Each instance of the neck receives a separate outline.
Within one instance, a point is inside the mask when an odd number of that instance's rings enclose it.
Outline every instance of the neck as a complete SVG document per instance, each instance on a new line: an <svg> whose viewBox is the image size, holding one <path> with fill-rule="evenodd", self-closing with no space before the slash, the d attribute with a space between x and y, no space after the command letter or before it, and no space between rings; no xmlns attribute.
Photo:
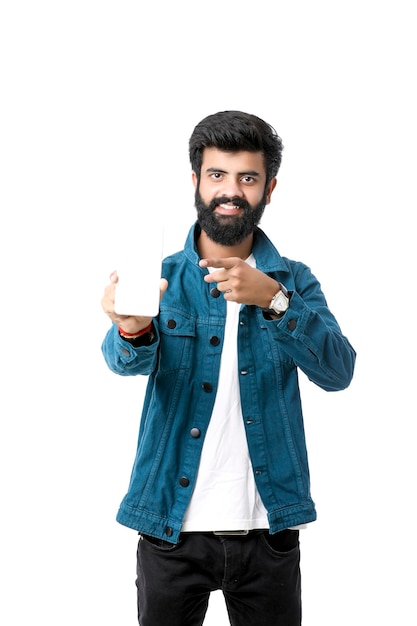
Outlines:
<svg viewBox="0 0 417 626"><path fill-rule="evenodd" d="M232 257L237 257L246 260L250 255L252 250L253 238L253 233L251 234L240 243L234 246L224 246L213 241L209 238L204 230L201 230L200 236L197 242L197 248L201 259L227 258Z"/></svg>

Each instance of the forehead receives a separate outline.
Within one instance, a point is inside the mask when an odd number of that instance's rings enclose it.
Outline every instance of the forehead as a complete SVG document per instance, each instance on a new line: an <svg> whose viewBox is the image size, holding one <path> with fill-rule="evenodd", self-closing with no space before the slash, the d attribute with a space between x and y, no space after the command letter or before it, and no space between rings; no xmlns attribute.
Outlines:
<svg viewBox="0 0 417 626"><path fill-rule="evenodd" d="M201 171L202 174L209 169L220 170L232 174L250 172L257 172L261 177L266 175L263 152L258 152L240 151L236 152L224 151L214 147L206 147L203 152Z"/></svg>

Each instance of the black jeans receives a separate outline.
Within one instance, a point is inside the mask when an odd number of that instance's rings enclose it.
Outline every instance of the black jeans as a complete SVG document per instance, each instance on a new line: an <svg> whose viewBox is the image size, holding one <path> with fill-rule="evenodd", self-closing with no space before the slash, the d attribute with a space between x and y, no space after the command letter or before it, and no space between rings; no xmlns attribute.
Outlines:
<svg viewBox="0 0 417 626"><path fill-rule="evenodd" d="M182 533L178 545L146 536L140 536L137 555L138 618L140 626L202 626L207 609L210 592L219 589L223 591L231 626L301 626L301 589L299 535L299 530L286 530L270 536L268 531L252 531L247 535L216 535L210 532L198 533Z"/></svg>

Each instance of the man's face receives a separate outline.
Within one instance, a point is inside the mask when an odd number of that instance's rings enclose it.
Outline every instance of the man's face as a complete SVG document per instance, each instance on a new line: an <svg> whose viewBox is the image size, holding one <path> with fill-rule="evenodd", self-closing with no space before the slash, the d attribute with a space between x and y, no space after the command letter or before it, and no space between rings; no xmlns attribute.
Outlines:
<svg viewBox="0 0 417 626"><path fill-rule="evenodd" d="M276 184L276 179L272 180L266 188L266 174L262 152L226 152L213 147L204 149L199 183L196 175L193 171L193 180L195 188L195 204L200 225L210 239L222 245L231 246L239 244L254 231L261 218L265 207L270 201L271 194Z"/></svg>

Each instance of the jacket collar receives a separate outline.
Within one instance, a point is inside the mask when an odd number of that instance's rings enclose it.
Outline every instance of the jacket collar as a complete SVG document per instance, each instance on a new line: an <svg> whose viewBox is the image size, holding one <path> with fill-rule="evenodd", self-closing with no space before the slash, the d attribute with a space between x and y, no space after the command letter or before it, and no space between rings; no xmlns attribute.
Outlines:
<svg viewBox="0 0 417 626"><path fill-rule="evenodd" d="M256 267L266 273L278 271L288 271L288 266L266 234L257 226L254 232L253 248L252 252L256 260ZM184 248L185 255L193 264L198 265L200 258L197 249L196 243L201 231L200 225L196 221L189 231Z"/></svg>

